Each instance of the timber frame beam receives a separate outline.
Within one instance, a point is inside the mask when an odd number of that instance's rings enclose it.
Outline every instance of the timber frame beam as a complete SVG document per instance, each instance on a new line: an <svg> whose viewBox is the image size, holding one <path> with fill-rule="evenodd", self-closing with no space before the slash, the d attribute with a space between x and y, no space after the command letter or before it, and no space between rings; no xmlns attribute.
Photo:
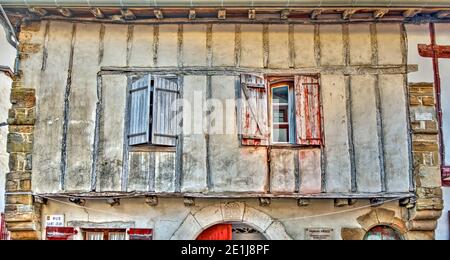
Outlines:
<svg viewBox="0 0 450 260"><path fill-rule="evenodd" d="M165 8L143 7L130 8L104 7L93 7L89 8L83 7L62 8L46 7L22 7L8 6L4 9L12 20L65 20L90 22L133 23L256 23L332 23L365 22L375 21L380 22L410 22L431 21L435 22L450 21L450 8L428 8L414 9L406 7L378 8L360 8L339 7L317 8L313 7L297 8L262 7L254 8L235 7L225 8L203 7L193 8L171 7Z"/></svg>

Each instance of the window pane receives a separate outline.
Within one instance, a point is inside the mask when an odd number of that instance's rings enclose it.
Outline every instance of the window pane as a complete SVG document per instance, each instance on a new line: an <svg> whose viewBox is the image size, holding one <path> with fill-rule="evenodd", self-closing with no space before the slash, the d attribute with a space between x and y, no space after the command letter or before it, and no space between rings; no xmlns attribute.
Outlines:
<svg viewBox="0 0 450 260"><path fill-rule="evenodd" d="M125 233L117 232L115 233L109 233L109 240L125 240Z"/></svg>
<svg viewBox="0 0 450 260"><path fill-rule="evenodd" d="M273 142L283 142L285 143L289 141L288 139L289 135L289 125L274 125L273 130Z"/></svg>
<svg viewBox="0 0 450 260"><path fill-rule="evenodd" d="M289 93L288 86L284 86L286 87L281 87L273 88L272 91L272 101L274 104L279 103L283 103L287 104L289 99Z"/></svg>
<svg viewBox="0 0 450 260"><path fill-rule="evenodd" d="M104 233L102 232L86 232L86 240L104 240Z"/></svg>
<svg viewBox="0 0 450 260"><path fill-rule="evenodd" d="M288 117L289 113L288 110L289 106L287 105L278 105L274 104L273 109L273 122L276 123L288 123L289 121Z"/></svg>
<svg viewBox="0 0 450 260"><path fill-rule="evenodd" d="M281 87L276 87L272 88L272 123L273 127L272 136L273 137L272 141L275 143L290 143L290 113L289 90L289 86L283 86Z"/></svg>

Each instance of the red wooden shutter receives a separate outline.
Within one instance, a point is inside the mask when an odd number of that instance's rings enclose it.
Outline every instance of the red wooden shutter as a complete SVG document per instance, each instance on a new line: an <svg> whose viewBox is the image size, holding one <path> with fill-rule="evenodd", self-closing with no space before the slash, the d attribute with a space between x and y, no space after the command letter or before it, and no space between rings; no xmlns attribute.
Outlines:
<svg viewBox="0 0 450 260"><path fill-rule="evenodd" d="M220 224L211 227L203 231L197 238L197 240L232 240L232 224Z"/></svg>
<svg viewBox="0 0 450 260"><path fill-rule="evenodd" d="M264 78L256 75L245 74L241 76L241 130L242 145L252 145L256 146L260 145L263 146L269 144L268 117L267 102L267 91Z"/></svg>
<svg viewBox="0 0 450 260"><path fill-rule="evenodd" d="M297 144L306 145L322 145L321 113L320 96L320 86L317 76L305 76L301 75L295 77L296 124L297 138Z"/></svg>

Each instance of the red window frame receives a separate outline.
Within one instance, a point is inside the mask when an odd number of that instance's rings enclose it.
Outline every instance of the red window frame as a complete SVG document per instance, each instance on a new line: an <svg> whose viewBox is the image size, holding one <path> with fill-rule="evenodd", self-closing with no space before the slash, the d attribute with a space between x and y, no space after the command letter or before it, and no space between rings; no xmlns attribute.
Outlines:
<svg viewBox="0 0 450 260"><path fill-rule="evenodd" d="M112 233L122 233L126 234L126 229L118 228L84 228L86 229L82 229L83 236L83 240L87 240L87 233L92 232L104 233L103 234L103 240L109 240L109 234Z"/></svg>

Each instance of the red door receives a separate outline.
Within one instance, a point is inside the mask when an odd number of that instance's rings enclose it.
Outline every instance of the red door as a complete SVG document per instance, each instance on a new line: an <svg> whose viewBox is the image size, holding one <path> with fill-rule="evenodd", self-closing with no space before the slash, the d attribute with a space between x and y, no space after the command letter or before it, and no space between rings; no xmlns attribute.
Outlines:
<svg viewBox="0 0 450 260"><path fill-rule="evenodd" d="M231 240L232 238L232 224L220 224L213 226L203 231L197 238L197 240Z"/></svg>

